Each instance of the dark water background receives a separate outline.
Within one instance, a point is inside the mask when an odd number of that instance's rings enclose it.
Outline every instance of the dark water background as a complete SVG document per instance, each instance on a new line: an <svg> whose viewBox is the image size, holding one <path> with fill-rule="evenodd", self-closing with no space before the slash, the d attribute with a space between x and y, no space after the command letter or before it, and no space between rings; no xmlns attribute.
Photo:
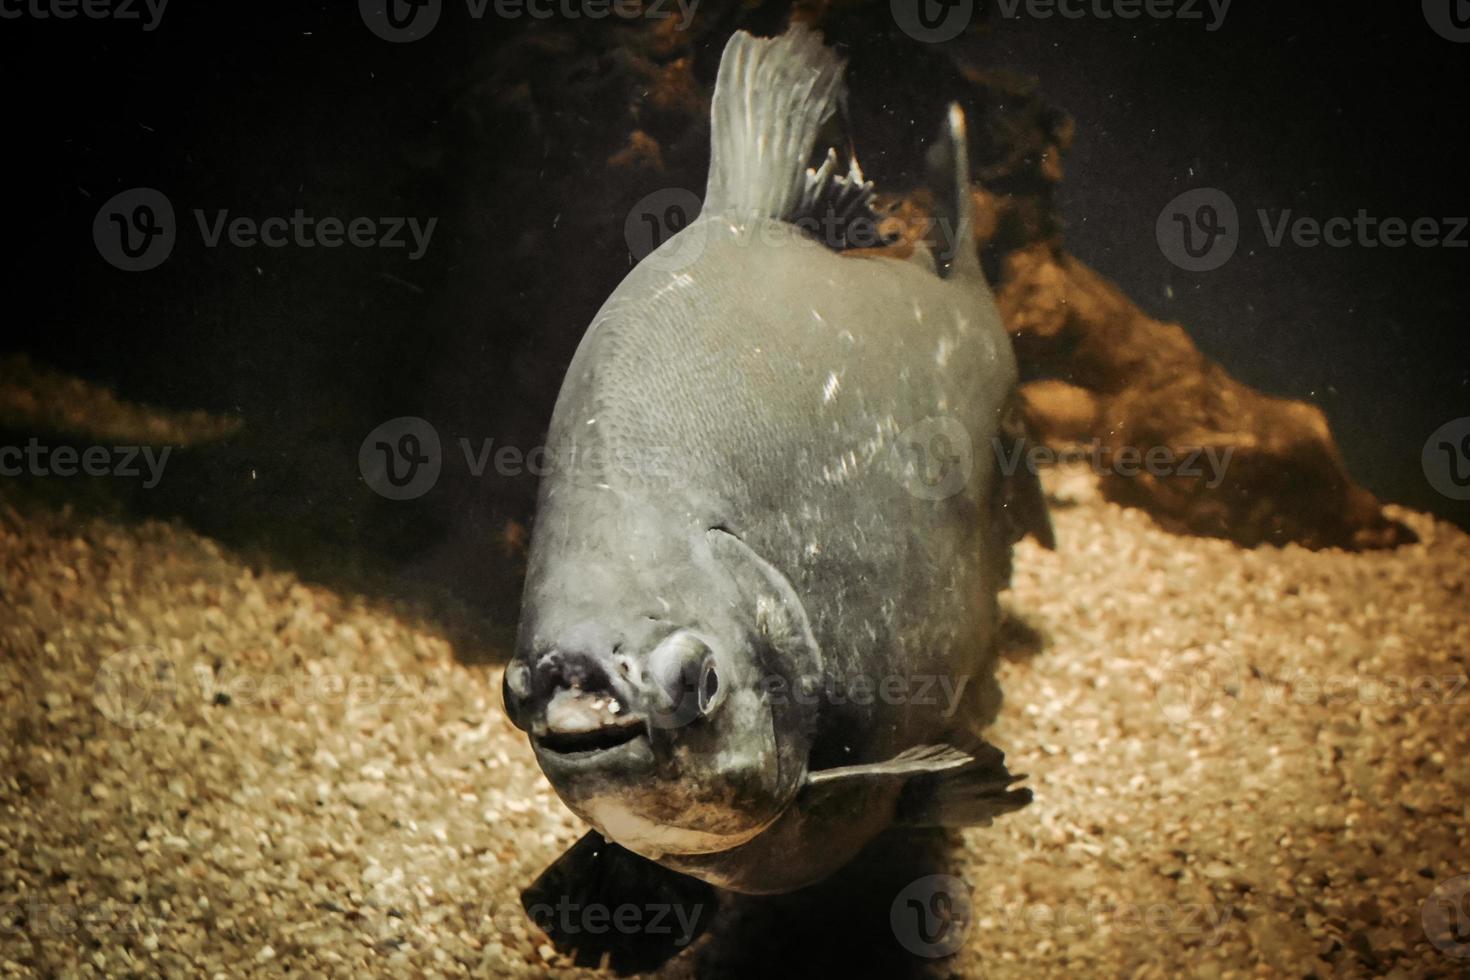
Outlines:
<svg viewBox="0 0 1470 980"><path fill-rule="evenodd" d="M1426 438L1443 423L1470 414L1470 248L1271 247L1255 212L1317 217L1438 218L1470 215L1462 132L1470 112L1470 45L1450 43L1429 29L1419 4L1322 5L1243 3L1232 4L1221 29L1210 34L1200 22L1000 21L980 48L994 64L1037 76L1050 99L1074 115L1078 125L1061 197L1070 250L1116 282L1150 315L1182 323L1202 350L1242 380L1266 392L1312 402L1324 409L1354 477L1383 498L1437 513L1470 528L1470 506L1440 496L1426 481L1419 458ZM1155 244L1154 221L1170 198L1197 185L1227 191L1241 213L1242 244L1224 267L1208 273L1184 273L1165 259Z"/></svg>
<svg viewBox="0 0 1470 980"><path fill-rule="evenodd" d="M227 538L290 554L335 555L345 567L382 562L399 581L438 580L503 624L513 619L515 566L500 538L507 519L523 517L535 483L530 474L455 481L409 504L378 499L359 480L356 449L370 428L396 415L421 414L438 424L451 454L458 436L528 447L539 435L576 336L629 263L620 227L591 243L530 196L513 215L484 208L505 151L491 139L459 139L454 104L489 74L484 52L506 23L469 20L455 3L429 39L389 45L366 31L355 4L177 4L150 33L134 22L0 20L11 199L4 265L9 305L4 343L145 403L241 414L251 435L232 455L200 458L146 504ZM1314 401L1326 411L1355 476L1378 494L1470 524L1470 507L1444 499L1426 483L1418 458L1430 431L1470 411L1470 249L1267 248L1254 219L1257 207L1318 216L1440 217L1470 214L1459 134L1470 106L1470 48L1438 37L1415 5L1316 8L1239 0L1215 33L1199 22L997 19L967 46L981 63L1039 77L1044 92L1078 121L1062 197L1069 246L1154 315L1182 322L1202 348L1240 378L1271 393ZM416 262L402 249L204 248L191 209L263 218L300 208L312 215L437 217L431 249ZM1154 222L1165 202L1190 186L1218 186L1234 198L1247 226L1240 251L1222 270L1190 274L1171 266L1154 241ZM169 261L148 273L124 274L101 260L90 237L94 214L112 194L139 185L163 189L179 212L180 239ZM484 263L494 244L522 238L584 257L577 282L545 283L534 267Z"/></svg>

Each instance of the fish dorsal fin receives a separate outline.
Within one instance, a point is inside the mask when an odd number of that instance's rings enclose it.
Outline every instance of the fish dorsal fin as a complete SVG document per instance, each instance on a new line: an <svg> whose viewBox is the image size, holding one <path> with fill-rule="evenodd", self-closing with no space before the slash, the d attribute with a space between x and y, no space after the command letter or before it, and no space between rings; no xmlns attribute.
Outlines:
<svg viewBox="0 0 1470 980"><path fill-rule="evenodd" d="M889 238L882 233L879 226L881 218L876 209L874 183L865 179L855 155L850 153L848 170L845 176L839 173L837 151L830 147L821 167L806 169L803 194L794 214L786 220L805 229L833 249L874 248L888 244Z"/></svg>
<svg viewBox="0 0 1470 980"><path fill-rule="evenodd" d="M967 129L964 111L958 103L951 103L938 139L927 154L928 182L934 197L936 229L934 235L936 268L941 277L950 278L960 274L981 275L978 253L974 241L973 199L971 192Z"/></svg>
<svg viewBox="0 0 1470 980"><path fill-rule="evenodd" d="M711 106L711 163L703 211L707 214L733 214L742 218L769 218L790 221L799 215L804 203L815 199L807 167L823 124L835 113L843 86L844 59L824 44L820 34L798 23L778 38L758 39L741 30L732 36L722 55Z"/></svg>

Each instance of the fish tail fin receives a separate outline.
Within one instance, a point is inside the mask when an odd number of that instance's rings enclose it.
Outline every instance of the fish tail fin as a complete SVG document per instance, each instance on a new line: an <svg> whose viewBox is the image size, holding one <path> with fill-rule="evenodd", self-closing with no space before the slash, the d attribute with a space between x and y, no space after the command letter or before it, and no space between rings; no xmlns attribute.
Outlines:
<svg viewBox="0 0 1470 980"><path fill-rule="evenodd" d="M927 158L928 180L935 199L935 219L938 225L934 253L937 270L943 279L961 275L982 275L978 253L974 240L974 204L971 190L966 115L958 103L950 103L939 138L930 149Z"/></svg>
<svg viewBox="0 0 1470 980"><path fill-rule="evenodd" d="M807 166L822 127L836 110L843 91L844 60L823 42L821 35L798 23L778 38L758 39L743 31L735 32L723 52L711 105L711 162L703 211L707 214L734 212L743 216L789 220L800 211L807 191Z"/></svg>

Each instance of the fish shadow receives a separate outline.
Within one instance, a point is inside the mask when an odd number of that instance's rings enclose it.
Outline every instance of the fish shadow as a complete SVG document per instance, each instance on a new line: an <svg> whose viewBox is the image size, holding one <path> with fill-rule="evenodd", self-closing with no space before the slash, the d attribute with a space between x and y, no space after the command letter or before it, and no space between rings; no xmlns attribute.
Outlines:
<svg viewBox="0 0 1470 980"><path fill-rule="evenodd" d="M824 881L792 894L769 896L726 895L710 938L697 949L693 975L703 978L746 977L802 977L845 975L897 978L933 976L946 960L918 955L905 946L898 933L909 931L892 916L911 914L907 908L893 911L902 892L927 876L953 874L961 865L957 833L906 830L885 832L839 872Z"/></svg>

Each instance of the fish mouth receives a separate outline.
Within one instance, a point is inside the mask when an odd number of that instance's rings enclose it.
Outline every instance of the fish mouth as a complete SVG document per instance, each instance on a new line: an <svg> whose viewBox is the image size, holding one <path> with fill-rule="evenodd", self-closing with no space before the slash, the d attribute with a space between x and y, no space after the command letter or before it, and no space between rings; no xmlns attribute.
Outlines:
<svg viewBox="0 0 1470 980"><path fill-rule="evenodd" d="M568 762L579 762L613 753L640 741L646 745L649 739L649 726L645 716L629 710L622 700L611 692L588 693L576 688L559 690L550 700L541 723L534 726L531 733L534 746L538 751Z"/></svg>
<svg viewBox="0 0 1470 980"><path fill-rule="evenodd" d="M534 737L534 741L539 749L559 755L576 755L583 756L612 750L641 738L646 740L648 736L647 725L641 718L630 718L627 722L595 728L590 730L561 732L547 731Z"/></svg>

